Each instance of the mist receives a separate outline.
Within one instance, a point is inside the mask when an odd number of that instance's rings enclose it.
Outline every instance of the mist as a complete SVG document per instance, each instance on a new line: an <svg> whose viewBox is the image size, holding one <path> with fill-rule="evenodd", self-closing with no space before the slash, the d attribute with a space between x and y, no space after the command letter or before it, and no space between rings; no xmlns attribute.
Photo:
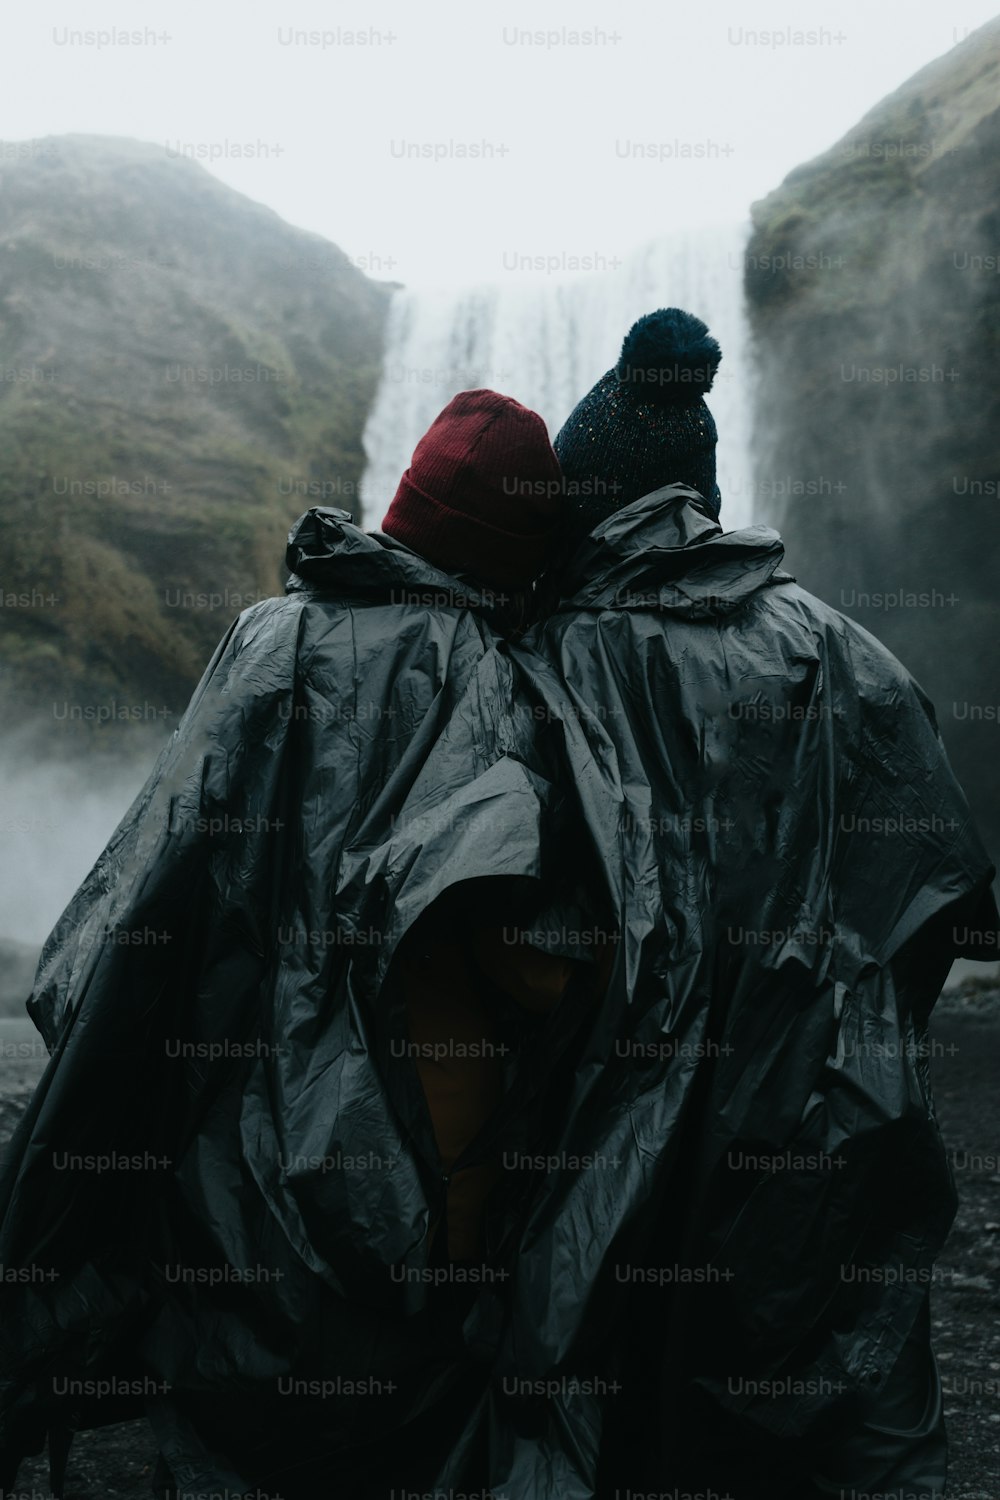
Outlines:
<svg viewBox="0 0 1000 1500"><path fill-rule="evenodd" d="M0 939L36 952L145 781L159 750L153 741L97 751L80 749L73 760L40 760L37 749L37 729L5 734L0 749L0 828L5 856L0 865Z"/></svg>

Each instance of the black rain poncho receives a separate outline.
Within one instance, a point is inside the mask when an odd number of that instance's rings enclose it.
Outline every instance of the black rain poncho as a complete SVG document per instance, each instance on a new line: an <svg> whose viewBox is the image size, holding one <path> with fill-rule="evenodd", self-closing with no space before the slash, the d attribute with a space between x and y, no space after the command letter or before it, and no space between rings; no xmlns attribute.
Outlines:
<svg viewBox="0 0 1000 1500"><path fill-rule="evenodd" d="M450 1357L439 1319L428 1328L426 1289L384 1281L371 1309L357 1298L371 1265L390 1266L427 1236L428 1198L369 1052L366 1019L342 1007L336 1013L338 1060L320 1081L307 1074L314 1034L331 1024L338 976L358 935L342 923L337 902L338 868L354 833L372 821L384 831L460 699L471 672L495 639L483 598L399 545L361 533L341 511L306 513L289 537L289 593L244 611L221 643L185 714L139 795L45 945L28 1009L53 1055L10 1148L0 1191L0 1262L25 1274L0 1286L0 1444L14 1452L36 1450L47 1427L99 1425L148 1411L179 1479L195 1488L242 1490L241 1474L186 1430L193 1407L208 1413L213 1396L275 1391L280 1379L339 1381L344 1397L310 1403L331 1420L325 1446L360 1444L419 1410ZM272 1193L294 1194L314 1178L337 1186L332 1220L307 1228L271 1210ZM276 1404L289 1444L297 1404L287 1397ZM328 1170L327 1125L349 1170ZM337 1243L336 1271L326 1265L327 1236ZM348 1287L343 1259L361 1264ZM272 1189L279 1156L290 1165Z"/></svg>

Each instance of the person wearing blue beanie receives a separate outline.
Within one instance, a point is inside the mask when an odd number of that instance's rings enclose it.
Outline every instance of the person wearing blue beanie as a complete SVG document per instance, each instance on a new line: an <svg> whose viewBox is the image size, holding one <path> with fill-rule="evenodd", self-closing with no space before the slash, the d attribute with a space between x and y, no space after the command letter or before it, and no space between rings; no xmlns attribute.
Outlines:
<svg viewBox="0 0 1000 1500"><path fill-rule="evenodd" d="M563 471L569 525L575 533L585 534L612 512L669 483L684 483L697 491L717 518L721 503L714 464L718 430L703 396L711 389L722 355L719 345L701 319L676 307L654 311L636 321L626 336L616 366L605 373L568 416L553 444Z"/></svg>

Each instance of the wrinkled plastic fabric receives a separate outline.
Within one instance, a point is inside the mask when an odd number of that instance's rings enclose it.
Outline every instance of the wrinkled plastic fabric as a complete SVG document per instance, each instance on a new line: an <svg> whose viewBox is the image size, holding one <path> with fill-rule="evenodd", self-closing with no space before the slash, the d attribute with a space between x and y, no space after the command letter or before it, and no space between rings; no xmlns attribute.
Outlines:
<svg viewBox="0 0 1000 1500"><path fill-rule="evenodd" d="M4 1437L66 1417L51 1376L134 1375L120 1414L145 1405L183 1495L261 1486L296 1495L294 1466L308 1449L314 1476L397 1441L427 1450L434 1488L577 1499L628 1489L705 1488L711 1462L737 1495L826 1493L848 1433L868 1490L917 1483L916 1450L878 1452L879 1402L925 1314L927 1283L954 1211L953 1183L933 1112L922 1040L927 1014L953 956L993 957L997 922L987 862L920 689L872 637L802 591L781 569L781 541L764 527L725 535L692 493L675 486L619 511L577 551L551 614L519 641L502 641L472 591L326 511L304 517L291 549L292 593L246 612L220 647L170 747L46 947L30 1009L54 1055L17 1137L0 1195L0 1259L55 1268L53 1280L5 1289L0 1344ZM392 961L415 922L459 883L496 881L536 893L538 943L566 941L565 911L600 916L617 949L609 986L597 1000L570 993L519 1054L489 1147L542 1156L492 1212L486 1258L505 1275L445 1312L420 1280L443 1192L420 1090L387 1058L403 1023ZM53 1171L55 1152L100 1153L114 1147L144 1157L141 1174ZM273 1402L276 1381L342 1375L346 1392L335 1401ZM167 1279L166 1265L265 1267L255 1279L219 1287ZM84 1396L70 1403L71 1426L114 1419ZM246 1054L206 1064L209 1045L241 1042ZM233 1441L235 1400L246 1430L273 1438ZM374 1403L363 1381L395 1387Z"/></svg>

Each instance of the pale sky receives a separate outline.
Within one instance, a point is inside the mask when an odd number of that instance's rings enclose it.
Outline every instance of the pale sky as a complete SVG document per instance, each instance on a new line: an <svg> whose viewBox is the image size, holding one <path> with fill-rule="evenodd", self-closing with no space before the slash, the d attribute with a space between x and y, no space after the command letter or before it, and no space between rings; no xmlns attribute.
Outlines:
<svg viewBox="0 0 1000 1500"><path fill-rule="evenodd" d="M0 138L10 141L70 131L131 136L201 157L218 177L300 225L331 238L377 276L425 286L501 279L516 257L555 257L557 277L580 257L610 258L677 227L741 222L751 201L778 185L789 169L831 145L884 95L996 13L996 0L955 0L946 8L851 0L828 5L732 0L685 6L623 0L608 6L552 0L500 8L453 0L348 4L176 1L144 5L39 2L6 11L0 74ZM139 45L99 36L118 30L140 33ZM480 160L458 157L479 146ZM591 45L572 39L590 30ZM530 42L521 33L550 33Z"/></svg>

